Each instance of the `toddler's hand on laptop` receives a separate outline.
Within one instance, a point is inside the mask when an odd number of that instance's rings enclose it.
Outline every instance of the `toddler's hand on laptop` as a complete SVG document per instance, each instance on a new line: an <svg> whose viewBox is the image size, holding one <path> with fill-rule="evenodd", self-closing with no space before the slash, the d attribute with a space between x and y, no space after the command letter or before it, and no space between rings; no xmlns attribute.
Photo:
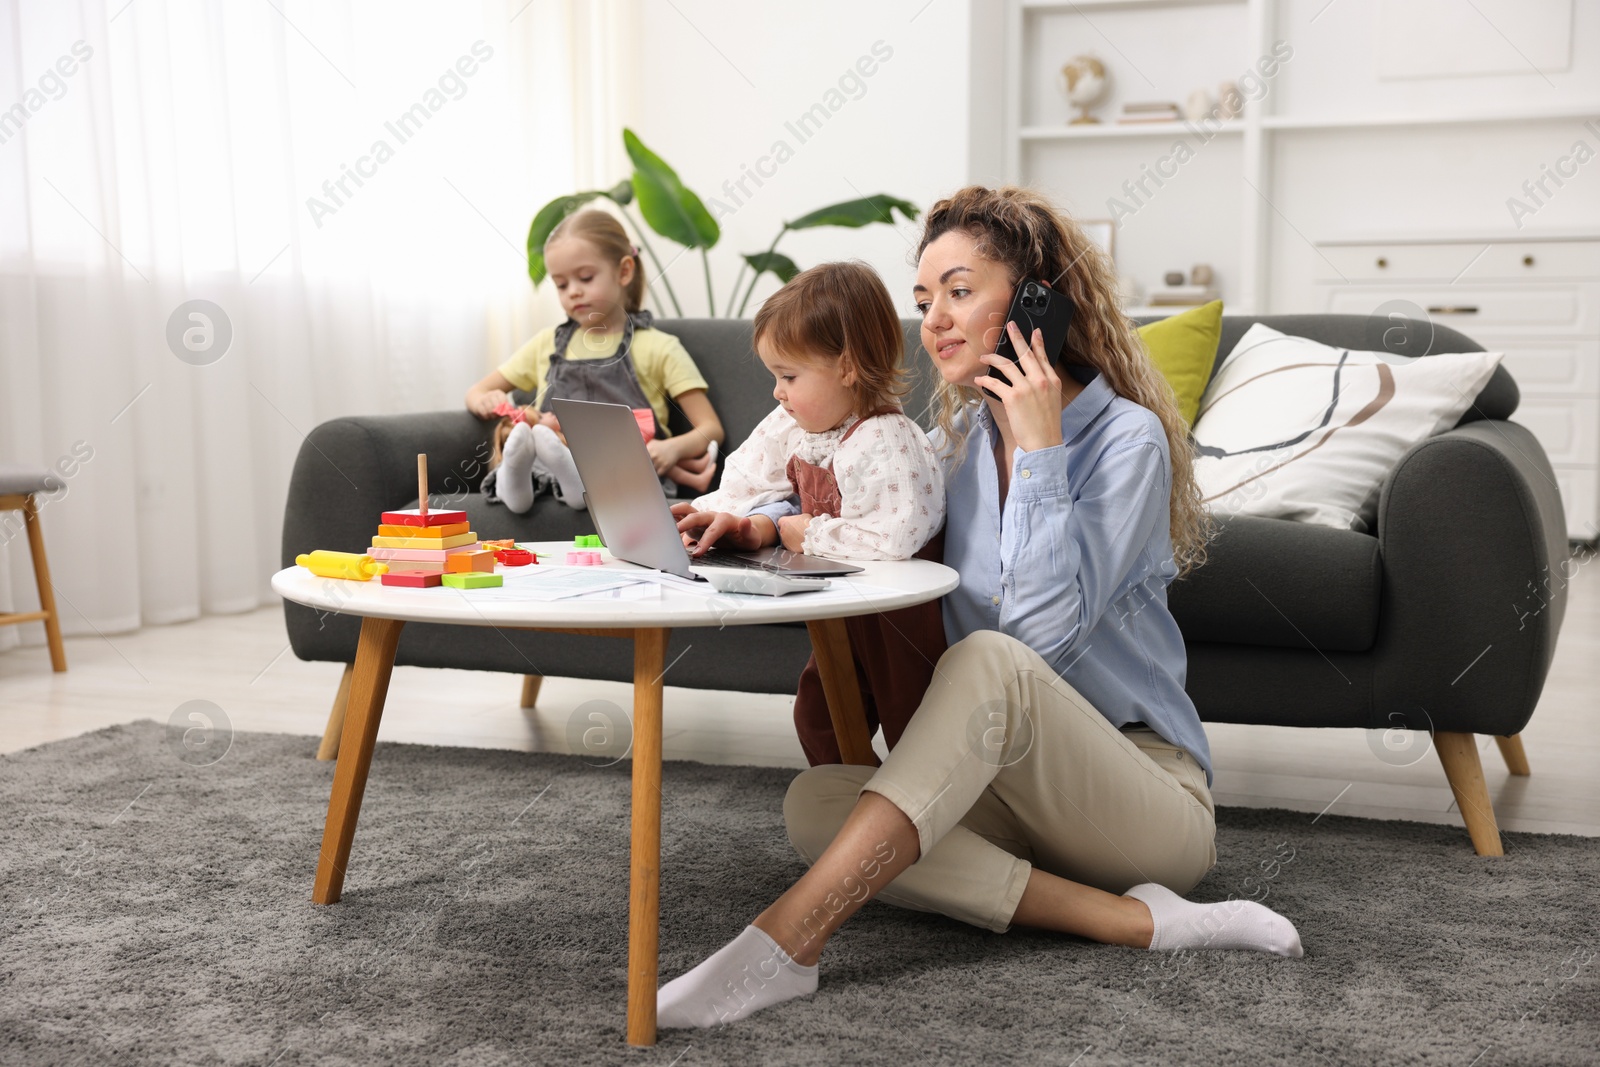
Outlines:
<svg viewBox="0 0 1600 1067"><path fill-rule="evenodd" d="M803 513L798 515L786 516L778 520L778 532L783 547L790 552L802 553L805 533L812 516Z"/></svg>
<svg viewBox="0 0 1600 1067"><path fill-rule="evenodd" d="M754 519L726 512L694 511L691 504L681 503L672 507L672 512L678 519L678 527L692 556L700 556L719 543L734 549L754 550L771 543L776 539L771 521L763 516Z"/></svg>

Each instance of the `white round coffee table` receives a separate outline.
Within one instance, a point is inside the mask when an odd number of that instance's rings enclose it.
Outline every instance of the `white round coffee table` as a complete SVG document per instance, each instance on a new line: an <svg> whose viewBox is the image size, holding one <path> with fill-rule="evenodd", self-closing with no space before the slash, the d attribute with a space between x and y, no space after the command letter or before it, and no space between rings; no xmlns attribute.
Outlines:
<svg viewBox="0 0 1600 1067"><path fill-rule="evenodd" d="M841 753L847 763L875 765L844 618L914 606L943 596L957 586L958 572L939 563L915 560L865 563L863 573L833 580L828 590L775 597L706 593L666 580L644 600L599 597L553 600L523 599L517 590L540 575L516 574L500 590L412 589L320 577L298 566L281 570L272 578L272 589L287 600L324 611L363 618L313 892L314 902L331 905L339 900L400 633L408 621L587 634L634 640L634 693L627 1039L632 1046L655 1044L658 959L662 706L667 640L671 629L806 621ZM619 577L644 571L606 556L603 567L580 569ZM533 547L560 560L571 545L554 543Z"/></svg>

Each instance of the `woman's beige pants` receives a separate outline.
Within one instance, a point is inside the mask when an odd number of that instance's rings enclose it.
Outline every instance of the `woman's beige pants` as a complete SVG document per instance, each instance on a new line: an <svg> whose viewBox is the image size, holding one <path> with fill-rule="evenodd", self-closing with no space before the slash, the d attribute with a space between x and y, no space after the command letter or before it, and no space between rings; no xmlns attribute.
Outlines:
<svg viewBox="0 0 1600 1067"><path fill-rule="evenodd" d="M1216 863L1214 809L1203 770L1189 754L1145 727L1122 731L1113 726L1028 646L997 631L980 631L952 646L939 660L933 684L895 748L880 768L833 764L808 768L792 781L783 810L790 841L808 863L815 862L842 826L863 788L881 794L912 819L920 840L920 859L880 892L880 899L901 907L938 913L998 932L1007 930L1033 867L1117 894L1139 883L1157 882L1183 895Z"/></svg>

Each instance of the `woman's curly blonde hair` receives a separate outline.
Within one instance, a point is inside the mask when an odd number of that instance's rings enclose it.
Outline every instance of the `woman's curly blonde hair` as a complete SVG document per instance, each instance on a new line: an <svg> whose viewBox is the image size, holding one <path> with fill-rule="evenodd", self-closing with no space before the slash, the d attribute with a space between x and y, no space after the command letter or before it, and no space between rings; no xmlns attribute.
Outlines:
<svg viewBox="0 0 1600 1067"><path fill-rule="evenodd" d="M1092 365L1104 375L1114 392L1154 412L1166 432L1171 463L1170 534L1179 579L1203 562L1215 526L1194 479L1194 450L1172 389L1150 359L1132 324L1121 311L1116 280L1110 262L1071 218L1058 210L1045 196L1026 188L969 186L936 203L925 215L923 235L915 251L918 262L928 245L949 231L960 231L977 239L977 254L1006 268L1013 286L1026 277L1041 280L1070 297L1076 308L1062 355L1063 362ZM957 427L964 414L984 397L979 390L940 381L938 424L959 463L966 436Z"/></svg>

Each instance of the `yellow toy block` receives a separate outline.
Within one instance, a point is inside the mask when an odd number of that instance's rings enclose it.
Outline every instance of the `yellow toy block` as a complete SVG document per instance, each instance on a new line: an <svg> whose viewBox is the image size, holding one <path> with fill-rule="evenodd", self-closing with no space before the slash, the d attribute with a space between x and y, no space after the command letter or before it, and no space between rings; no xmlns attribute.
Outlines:
<svg viewBox="0 0 1600 1067"><path fill-rule="evenodd" d="M388 548L445 550L475 543L477 539L475 533L468 532L444 538L373 536L372 547Z"/></svg>
<svg viewBox="0 0 1600 1067"><path fill-rule="evenodd" d="M437 540L470 532L470 525L467 521L445 525L428 527L420 527L400 525L380 524L378 531L379 536Z"/></svg>

